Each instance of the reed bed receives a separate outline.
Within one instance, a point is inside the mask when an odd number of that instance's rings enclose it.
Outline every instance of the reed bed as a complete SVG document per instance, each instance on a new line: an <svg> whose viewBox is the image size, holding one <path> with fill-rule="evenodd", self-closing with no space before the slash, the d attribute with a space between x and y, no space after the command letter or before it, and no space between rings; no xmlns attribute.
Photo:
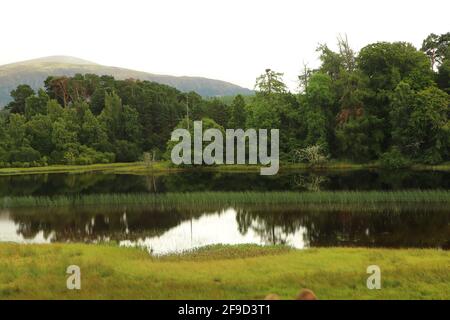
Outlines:
<svg viewBox="0 0 450 320"><path fill-rule="evenodd" d="M429 204L450 205L450 190L409 190L407 191L343 191L333 192L329 191L323 192L205 192L183 193L157 193L107 194L41 196L29 196L3 197L0 201L0 208L37 207L52 207L85 206L93 205L100 206L121 206L125 205L148 206L162 208L199 207L212 205L221 207L234 206L256 206L265 207L285 205L298 207L316 205L336 206L353 204L367 207L384 205L421 204Z"/></svg>

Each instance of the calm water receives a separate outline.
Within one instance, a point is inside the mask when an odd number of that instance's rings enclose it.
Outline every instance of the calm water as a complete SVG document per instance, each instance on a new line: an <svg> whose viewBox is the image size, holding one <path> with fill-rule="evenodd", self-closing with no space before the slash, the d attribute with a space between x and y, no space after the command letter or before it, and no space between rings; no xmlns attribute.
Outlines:
<svg viewBox="0 0 450 320"><path fill-rule="evenodd" d="M81 174L56 174L34 175L0 176L0 196L72 194L105 193L162 192L224 191L267 191L296 190L300 191L309 190L313 191L322 190L390 190L413 189L450 189L450 172L436 171L382 171L360 170L356 171L308 172L283 173L273 176L262 176L256 173L187 172L153 176L125 175L95 173Z"/></svg>
<svg viewBox="0 0 450 320"><path fill-rule="evenodd" d="M297 210L282 211L282 209L269 212L264 210L227 208L209 212L201 210L194 212L149 210L143 208L125 209L85 208L83 209L56 209L49 211L11 209L0 211L0 241L31 243L68 242L85 242L90 243L114 241L124 246L140 246L156 254L177 252L211 244L235 244L244 243L267 244L285 244L298 248L322 246L411 247L425 247L448 248L450 244L450 210L420 210L397 212L382 211L369 213L337 211L318 211L312 212Z"/></svg>
<svg viewBox="0 0 450 320"><path fill-rule="evenodd" d="M383 209L377 212L339 209L329 211L280 207L271 210L245 207L227 208L216 207L170 210L165 211L140 207L106 208L86 207L82 208L26 209L10 209L0 210L0 242L39 243L62 242L82 242L93 243L113 241L124 246L140 246L155 254L178 252L212 244L238 244L243 243L268 244L285 244L298 248L333 246L398 247L431 247L448 249L450 245L450 208L441 207L437 208L421 207L398 210ZM274 177L262 177L257 174L228 174L206 172L174 174L158 176L144 176L101 174L61 174L0 177L0 197L16 195L39 195L132 192L161 192L265 190L355 190L428 189L450 189L450 174L443 172L340 171L328 173L299 173L281 174Z"/></svg>

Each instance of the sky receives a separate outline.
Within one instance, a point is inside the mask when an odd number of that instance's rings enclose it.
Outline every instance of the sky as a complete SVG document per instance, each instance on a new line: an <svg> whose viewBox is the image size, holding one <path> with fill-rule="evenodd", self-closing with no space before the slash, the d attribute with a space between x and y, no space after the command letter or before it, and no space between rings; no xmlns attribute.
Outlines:
<svg viewBox="0 0 450 320"><path fill-rule="evenodd" d="M381 41L407 41L420 48L423 39L430 33L444 33L450 31L449 15L450 1L382 0L373 1L331 0L302 1L286 0L269 1L261 0L103 0L0 0L0 65L40 57L56 55L69 55L106 65L122 67L159 74L200 76L228 81L249 88L253 88L256 77L268 68L284 73L284 81L293 91L297 86L297 76L305 63L312 67L318 66L318 58L315 50L320 43L326 43L332 48L336 48L336 37L346 34L353 49L358 50L370 43Z"/></svg>

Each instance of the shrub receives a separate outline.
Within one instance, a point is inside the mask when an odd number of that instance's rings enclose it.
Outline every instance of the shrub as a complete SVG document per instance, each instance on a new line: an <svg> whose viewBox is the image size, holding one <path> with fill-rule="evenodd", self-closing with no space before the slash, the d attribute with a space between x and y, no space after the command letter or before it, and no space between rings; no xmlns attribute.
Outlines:
<svg viewBox="0 0 450 320"><path fill-rule="evenodd" d="M435 148L430 148L424 152L422 157L419 160L425 164L434 165L443 162L443 159L439 151Z"/></svg>
<svg viewBox="0 0 450 320"><path fill-rule="evenodd" d="M13 163L28 163L28 164L35 161L40 161L41 157L40 153L36 150L30 147L22 147L16 150L10 151L9 156L9 161Z"/></svg>
<svg viewBox="0 0 450 320"><path fill-rule="evenodd" d="M411 165L411 161L406 157L396 148L392 148L389 152L384 153L380 158L380 163L382 167L389 169L395 169L406 168L410 166Z"/></svg>
<svg viewBox="0 0 450 320"><path fill-rule="evenodd" d="M138 160L141 155L141 152L138 146L134 143L124 140L117 140L115 144L116 148L116 161L121 162L133 162Z"/></svg>
<svg viewBox="0 0 450 320"><path fill-rule="evenodd" d="M300 161L309 163L313 166L322 164L326 162L328 157L325 155L323 149L321 145L314 145L298 150L296 150L295 153L296 158Z"/></svg>
<svg viewBox="0 0 450 320"><path fill-rule="evenodd" d="M1 146L0 149L0 162L4 163L8 162L8 156L9 156L8 152L6 152Z"/></svg>
<svg viewBox="0 0 450 320"><path fill-rule="evenodd" d="M114 154L112 153L105 153L97 151L96 150L91 148L84 145L82 145L79 149L80 154L78 158L76 159L76 163L79 164L85 165L86 164L103 163L107 163L114 162Z"/></svg>
<svg viewBox="0 0 450 320"><path fill-rule="evenodd" d="M51 154L49 163L52 164L58 164L63 163L64 152L58 150L54 150Z"/></svg>

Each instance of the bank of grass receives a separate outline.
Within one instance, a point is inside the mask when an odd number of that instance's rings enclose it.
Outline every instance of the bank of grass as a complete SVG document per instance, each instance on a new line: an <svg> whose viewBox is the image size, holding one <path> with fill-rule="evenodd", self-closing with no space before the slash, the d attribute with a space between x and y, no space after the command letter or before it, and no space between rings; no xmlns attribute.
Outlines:
<svg viewBox="0 0 450 320"><path fill-rule="evenodd" d="M168 162L155 162L151 167L141 162L135 162L133 163L117 163L103 164L81 165L52 165L39 167L19 168L0 168L0 175L11 175L34 174L59 173L80 173L93 172L116 173L136 173L143 172L147 173L156 172L166 172L179 171L180 169L175 167L171 167Z"/></svg>
<svg viewBox="0 0 450 320"><path fill-rule="evenodd" d="M261 165L226 165L204 166L173 166L169 161L160 161L148 166L142 162L126 163L97 164L87 165L54 165L38 167L20 168L0 168L0 175L42 174L49 173L73 173L100 172L122 174L156 174L186 171L200 170L205 171L234 172L259 172ZM325 170L340 169L355 170L359 169L372 168L372 164L362 165L364 164L336 163L333 162L322 166L314 168L314 170ZM306 164L282 164L280 170L301 170L312 169Z"/></svg>
<svg viewBox="0 0 450 320"><path fill-rule="evenodd" d="M446 171L450 171L450 162L446 162L438 165L414 165L413 164L412 169L417 170L427 170Z"/></svg>
<svg viewBox="0 0 450 320"><path fill-rule="evenodd" d="M450 251L347 248L328 248L301 250L288 249L283 247L260 247L251 245L235 246L214 246L193 253L156 258L140 250L113 246L73 244L32 245L0 244L0 299L261 299L269 293L276 293L283 299L292 299L301 288L310 288L322 299L450 299ZM66 268L70 265L78 265L81 269L81 290L66 290ZM381 290L367 290L367 266L376 264L381 268Z"/></svg>
<svg viewBox="0 0 450 320"><path fill-rule="evenodd" d="M0 208L37 207L90 206L88 205L104 206L143 205L158 208L187 208L191 206L207 206L211 205L224 207L231 206L257 206L261 207L280 206L295 206L302 207L310 205L318 205L335 207L341 205L357 205L368 208L373 207L381 207L387 205L404 205L432 204L448 206L450 202L450 190L407 190L405 191L350 191L294 192L289 191L279 192L203 192L181 193L157 193L101 194L40 196L26 196L6 197L0 198Z"/></svg>
<svg viewBox="0 0 450 320"><path fill-rule="evenodd" d="M75 173L98 172L122 174L159 174L198 170L224 172L260 172L261 165L221 165L196 167L182 166L173 166L169 161L160 161L148 166L142 162L81 165L53 165L40 167L20 168L0 168L0 175L46 174L47 173ZM351 170L374 169L381 168L377 163L358 164L345 162L333 161L314 167L304 163L293 164L285 163L281 163L280 167L280 171L311 170L319 171L324 170ZM415 165L410 169L417 170L431 170L450 171L450 162L439 165L432 166L428 165Z"/></svg>

